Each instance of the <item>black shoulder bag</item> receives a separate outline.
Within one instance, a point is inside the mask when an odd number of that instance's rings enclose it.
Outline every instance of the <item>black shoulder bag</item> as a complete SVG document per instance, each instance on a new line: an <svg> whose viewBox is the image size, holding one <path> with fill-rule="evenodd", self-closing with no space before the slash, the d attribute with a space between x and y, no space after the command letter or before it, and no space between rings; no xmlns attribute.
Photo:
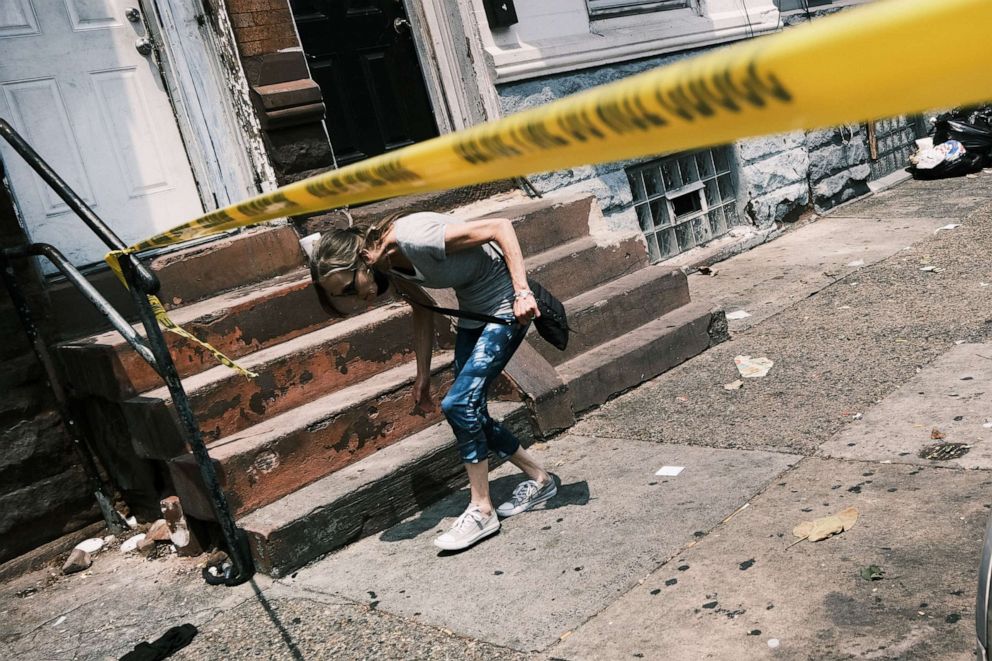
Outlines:
<svg viewBox="0 0 992 661"><path fill-rule="evenodd" d="M534 297L541 315L533 320L534 326L541 337L559 350L564 351L567 346L570 332L564 307L556 297L534 280L528 278L528 285ZM510 325L517 322L493 316L424 304L414 300L405 294L398 292L403 299L415 305L444 314L483 322Z"/></svg>

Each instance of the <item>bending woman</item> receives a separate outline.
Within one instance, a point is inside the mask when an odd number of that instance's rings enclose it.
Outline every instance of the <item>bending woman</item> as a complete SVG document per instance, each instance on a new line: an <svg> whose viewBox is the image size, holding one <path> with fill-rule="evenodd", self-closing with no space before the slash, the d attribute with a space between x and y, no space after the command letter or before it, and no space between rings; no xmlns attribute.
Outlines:
<svg viewBox="0 0 992 661"><path fill-rule="evenodd" d="M540 314L532 293L528 290L523 258L511 221L504 219L485 219L467 222L436 213L416 213L404 216L392 216L371 227L332 231L322 236L315 249L310 271L322 303L339 311L356 310L355 299L371 301L391 283L411 302L417 371L413 387L414 404L422 410L432 410L435 406L430 390L430 370L434 332L434 312L419 305L432 303L421 288L454 288L460 310L517 321L508 325L459 318L455 346L455 381L440 405L453 430L470 482L471 502L449 531L436 538L435 545L444 550L461 550L500 530L499 518L519 514L555 496L557 489L554 478L522 447L511 431L491 418L487 409L487 390L525 337L530 321ZM515 488L511 500L494 509L489 495L488 456L490 449L519 468L529 477Z"/></svg>

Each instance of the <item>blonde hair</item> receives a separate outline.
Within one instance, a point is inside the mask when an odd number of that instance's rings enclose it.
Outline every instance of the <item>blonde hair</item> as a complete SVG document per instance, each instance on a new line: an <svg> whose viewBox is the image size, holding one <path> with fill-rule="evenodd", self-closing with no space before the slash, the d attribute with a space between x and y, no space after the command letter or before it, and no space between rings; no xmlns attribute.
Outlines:
<svg viewBox="0 0 992 661"><path fill-rule="evenodd" d="M359 265L359 253L366 247L375 247L381 242L382 238L396 220L413 212L405 211L390 214L368 225L358 225L343 229L330 230L322 235L313 250L310 265L311 280L323 309L329 314L338 315L337 311L331 306L326 293L318 282L331 272L346 270L356 270Z"/></svg>

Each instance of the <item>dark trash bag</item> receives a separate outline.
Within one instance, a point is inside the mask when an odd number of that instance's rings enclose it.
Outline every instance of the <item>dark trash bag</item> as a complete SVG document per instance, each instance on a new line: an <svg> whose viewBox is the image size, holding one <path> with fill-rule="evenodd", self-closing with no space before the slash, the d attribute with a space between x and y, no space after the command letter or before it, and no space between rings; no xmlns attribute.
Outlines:
<svg viewBox="0 0 992 661"><path fill-rule="evenodd" d="M986 106L978 108L958 109L938 115L935 119L934 134L934 145L941 144L949 140L956 140L964 146L967 152L977 152L985 157L987 164L992 164L992 106Z"/></svg>
<svg viewBox="0 0 992 661"><path fill-rule="evenodd" d="M973 124L955 120L948 120L938 123L934 138L934 144L941 144L949 140L956 140L962 144L968 152L977 152L987 156L992 152L992 128L985 121L979 121Z"/></svg>
<svg viewBox="0 0 992 661"><path fill-rule="evenodd" d="M929 180L958 177L981 171L985 164L986 157L981 154L969 151L961 155L958 159L949 162L945 161L930 169L919 169L910 165L908 170L915 180Z"/></svg>

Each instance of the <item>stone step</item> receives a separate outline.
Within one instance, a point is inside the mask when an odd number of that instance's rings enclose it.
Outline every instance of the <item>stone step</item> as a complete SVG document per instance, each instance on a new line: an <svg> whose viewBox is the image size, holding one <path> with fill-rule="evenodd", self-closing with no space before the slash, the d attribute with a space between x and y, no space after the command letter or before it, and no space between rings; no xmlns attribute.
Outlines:
<svg viewBox="0 0 992 661"><path fill-rule="evenodd" d="M533 328L528 338L534 348L553 365L560 365L603 343L622 336L626 333L690 302L687 277L680 271L674 271L669 267L660 265L646 267L564 301L569 325L575 332L571 333L566 351L560 351L541 339Z"/></svg>
<svg viewBox="0 0 992 661"><path fill-rule="evenodd" d="M238 240L225 238L212 247L206 246L155 260L169 277L163 281L175 284L186 297L203 295L203 281L211 257L225 265L218 281L218 290L238 280L231 276L233 260L242 265L232 270L246 280L243 264L252 262L243 251L253 246L266 254L273 253L263 275L279 273L267 281L253 283L189 305L175 307L182 297L167 300L171 319L194 335L235 359L305 334L338 320L325 315L311 289L308 270L301 268L301 257L292 253L292 228L282 227ZM558 200L541 200L511 207L503 215L513 219L528 261L528 268L541 278L563 283L571 292L615 276L645 256L643 247L630 240L598 248L588 236L592 197L571 197ZM161 379L114 330L59 344L58 350L66 369L66 379L76 394L101 396L112 401L121 401L161 386ZM196 344L169 332L165 335L181 378L212 368L217 364L212 356ZM196 288L182 281L178 274L184 267L192 270ZM585 261L598 264L596 270L580 265ZM385 298L377 304L383 305L394 299ZM295 266L288 274L281 272Z"/></svg>
<svg viewBox="0 0 992 661"><path fill-rule="evenodd" d="M595 198L591 196L570 196L559 198L550 197L522 204L505 207L496 212L484 215L479 217L504 217L512 220L517 237L525 257L535 255L590 234L589 224Z"/></svg>
<svg viewBox="0 0 992 661"><path fill-rule="evenodd" d="M323 395L361 381L411 359L413 349L409 306L404 303L395 303L350 318L254 353L239 361L244 368L256 372L259 376L250 379L222 365L185 378L183 384L205 441L209 443L240 431ZM123 408L137 451L146 458L168 459L184 451L185 443L173 409L172 397L163 386L125 401Z"/></svg>
<svg viewBox="0 0 992 661"><path fill-rule="evenodd" d="M439 409L427 414L414 411L411 389L416 369L415 363L407 363L317 399L208 445L208 450L216 465L233 514L240 516L271 503L440 421L442 416ZM167 462L173 483L186 511L195 517L210 520L213 516L199 476L199 470L192 454L184 454ZM451 382L451 351L435 355L432 384L434 393L445 391Z"/></svg>
<svg viewBox="0 0 992 661"><path fill-rule="evenodd" d="M237 524L248 533L257 570L274 577L285 576L321 556L361 538L384 530L467 484L467 478L449 426L441 422L404 439L247 515ZM526 445L530 439L530 428L526 409L522 404L490 403L490 411L494 418L503 420Z"/></svg>
<svg viewBox="0 0 992 661"><path fill-rule="evenodd" d="M232 358L238 358L310 332L339 320L327 315L320 307L310 285L309 272L298 270L262 283L241 288L170 312L171 319L194 335ZM124 340L115 330L78 340L60 343L58 352L64 364L67 380L76 393L97 395L118 402L159 386L163 383L154 371ZM164 333L181 378L217 366L217 361L197 344L171 333ZM145 332L138 326L139 333L143 336Z"/></svg>
<svg viewBox="0 0 992 661"><path fill-rule="evenodd" d="M533 277L561 300L566 300L606 282L622 276L649 265L643 241L638 237L632 237L610 245L600 245L591 237L585 236L545 251L526 260L528 275Z"/></svg>
<svg viewBox="0 0 992 661"><path fill-rule="evenodd" d="M726 320L722 310L713 310L705 304L688 304L667 314L574 357L557 368L559 374L568 386L575 412L580 412L597 405L682 363L712 346L728 339Z"/></svg>
<svg viewBox="0 0 992 661"><path fill-rule="evenodd" d="M393 304L362 314L249 354L238 361L241 366L259 374L250 380L219 364L183 379L194 415L207 442L227 436L317 396L345 386L412 358L412 336L406 304ZM588 236L528 259L528 271L565 287L566 294L591 288L634 267L644 255L641 243L635 238L610 246L599 246ZM601 306L597 298L578 310L572 324L584 330L578 345L601 341L605 333L644 323L636 314L617 319L623 305L660 314L681 301L664 291L666 282L633 274L607 290L613 305ZM185 446L167 389L162 386L124 401L123 410L139 453L144 457L167 459L182 452ZM104 371L103 383L124 382L117 373ZM651 305L631 304L627 298L633 294L653 301ZM557 362L565 360L555 351ZM437 325L444 336L443 324ZM292 324L283 332L289 334Z"/></svg>
<svg viewBox="0 0 992 661"><path fill-rule="evenodd" d="M143 260L159 277L162 287L159 297L168 310L251 284L262 282L299 269L305 265L304 255L298 243L298 235L291 225L261 227ZM48 289L54 325L60 338L68 339L80 337L110 329L104 317L68 282L58 282ZM130 296L113 273L106 269L87 275L87 279L127 319L137 319Z"/></svg>

